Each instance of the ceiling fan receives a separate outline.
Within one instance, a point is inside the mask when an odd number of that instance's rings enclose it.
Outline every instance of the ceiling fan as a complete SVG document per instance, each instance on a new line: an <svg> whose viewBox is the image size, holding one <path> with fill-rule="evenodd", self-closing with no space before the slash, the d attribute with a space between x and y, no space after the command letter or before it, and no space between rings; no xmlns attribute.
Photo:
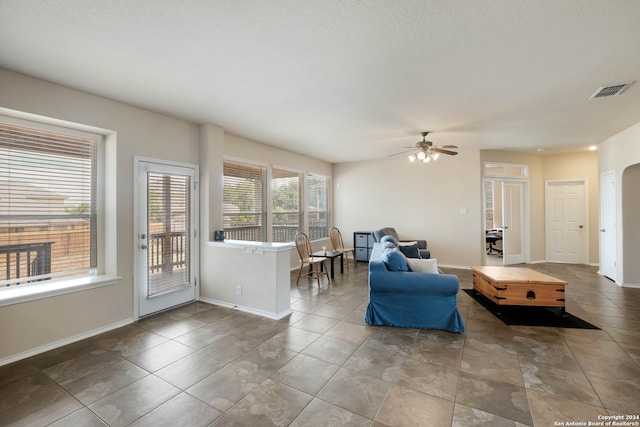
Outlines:
<svg viewBox="0 0 640 427"><path fill-rule="evenodd" d="M404 147L407 148L411 148L411 150L405 151L391 155L393 156L413 151L413 153L409 156L409 160L412 162L419 160L425 163L437 160L440 154L453 155L457 155L458 153L449 149L457 149L457 146L453 145L434 146L432 142L425 139L429 132L422 132L423 140L418 142L412 147Z"/></svg>

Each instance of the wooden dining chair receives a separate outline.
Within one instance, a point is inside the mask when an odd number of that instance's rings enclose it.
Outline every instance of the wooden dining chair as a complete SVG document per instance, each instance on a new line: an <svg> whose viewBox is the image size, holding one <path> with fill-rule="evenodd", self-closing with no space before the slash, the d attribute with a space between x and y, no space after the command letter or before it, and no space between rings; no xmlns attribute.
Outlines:
<svg viewBox="0 0 640 427"><path fill-rule="evenodd" d="M341 233L337 227L331 227L329 232L330 238L333 248L334 252L342 252L344 257L343 261L346 265L349 271L349 254L351 254L351 258L353 261L355 267L357 268L357 262L355 254L355 248L345 248L342 237Z"/></svg>
<svg viewBox="0 0 640 427"><path fill-rule="evenodd" d="M325 263L326 258L322 257L312 256L312 250L310 241L307 235L303 232L298 232L295 237L295 245L300 258L300 268L296 284L298 285L301 275L310 279L316 279L320 288L320 276L325 275L327 278L329 283L331 282L330 277L327 271ZM309 265L309 272L303 275L302 273L303 269L306 265Z"/></svg>

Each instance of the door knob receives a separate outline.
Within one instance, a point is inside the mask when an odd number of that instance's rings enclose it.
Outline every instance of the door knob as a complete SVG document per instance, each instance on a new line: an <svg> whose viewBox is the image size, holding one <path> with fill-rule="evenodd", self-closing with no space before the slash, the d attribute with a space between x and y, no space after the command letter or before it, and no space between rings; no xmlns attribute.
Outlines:
<svg viewBox="0 0 640 427"><path fill-rule="evenodd" d="M141 246L140 244L140 249L144 249L143 250L147 249L147 245L146 244L142 244Z"/></svg>
<svg viewBox="0 0 640 427"><path fill-rule="evenodd" d="M600 232L605 232L605 229L600 229Z"/></svg>
<svg viewBox="0 0 640 427"><path fill-rule="evenodd" d="M579 225L579 228L582 229L583 227L583 225Z"/></svg>

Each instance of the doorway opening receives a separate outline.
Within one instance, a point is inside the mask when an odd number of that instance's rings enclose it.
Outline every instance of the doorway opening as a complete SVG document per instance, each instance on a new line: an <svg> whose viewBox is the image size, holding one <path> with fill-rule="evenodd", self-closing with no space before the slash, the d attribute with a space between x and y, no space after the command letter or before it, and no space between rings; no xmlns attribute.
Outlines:
<svg viewBox="0 0 640 427"><path fill-rule="evenodd" d="M196 230L198 206L197 199L197 165L188 165L144 159L136 159L138 181L136 191L136 261L137 313L141 317L195 300L197 296L197 234Z"/></svg>
<svg viewBox="0 0 640 427"><path fill-rule="evenodd" d="M508 265L526 262L529 244L528 237L528 169L526 165L492 163L486 162L484 168L483 193L484 204L483 209L483 222L485 245L483 253L484 265Z"/></svg>

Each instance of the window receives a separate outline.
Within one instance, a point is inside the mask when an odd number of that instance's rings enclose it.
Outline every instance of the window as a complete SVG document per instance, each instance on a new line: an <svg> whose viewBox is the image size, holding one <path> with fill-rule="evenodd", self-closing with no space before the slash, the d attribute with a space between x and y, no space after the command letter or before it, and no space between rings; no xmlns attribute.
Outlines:
<svg viewBox="0 0 640 427"><path fill-rule="evenodd" d="M329 180L326 176L272 167L271 178L267 184L267 167L246 164L233 161L225 161L223 174L224 204L223 210L225 238L235 240L285 242L293 242L297 232L303 230L308 234L311 240L315 240L328 237L330 213L328 209ZM270 210L265 202L270 195ZM267 188L271 190L267 196Z"/></svg>
<svg viewBox="0 0 640 427"><path fill-rule="evenodd" d="M528 175L528 169L527 165L513 164L509 164L486 162L484 166L484 176L487 177L516 178L526 179Z"/></svg>
<svg viewBox="0 0 640 427"><path fill-rule="evenodd" d="M272 171L271 188L272 210L272 242L289 242L294 241L296 233L303 229L303 210L301 207L301 191L303 187L303 182L304 175L300 173L281 169L273 168Z"/></svg>
<svg viewBox="0 0 640 427"><path fill-rule="evenodd" d="M225 161L223 175L223 201L224 205L223 209L225 238L230 239L252 241L266 241L266 205L265 201L266 171L264 167L255 166Z"/></svg>
<svg viewBox="0 0 640 427"><path fill-rule="evenodd" d="M0 285L8 286L46 281L54 278L71 277L86 275L97 267L98 254L97 163L99 143L103 136L59 127L34 125L29 122L2 120L0 124L0 227Z"/></svg>
<svg viewBox="0 0 640 427"><path fill-rule="evenodd" d="M328 237L329 233L328 189L329 181L326 176L312 174L307 175L307 203L308 219L309 235L312 240Z"/></svg>

